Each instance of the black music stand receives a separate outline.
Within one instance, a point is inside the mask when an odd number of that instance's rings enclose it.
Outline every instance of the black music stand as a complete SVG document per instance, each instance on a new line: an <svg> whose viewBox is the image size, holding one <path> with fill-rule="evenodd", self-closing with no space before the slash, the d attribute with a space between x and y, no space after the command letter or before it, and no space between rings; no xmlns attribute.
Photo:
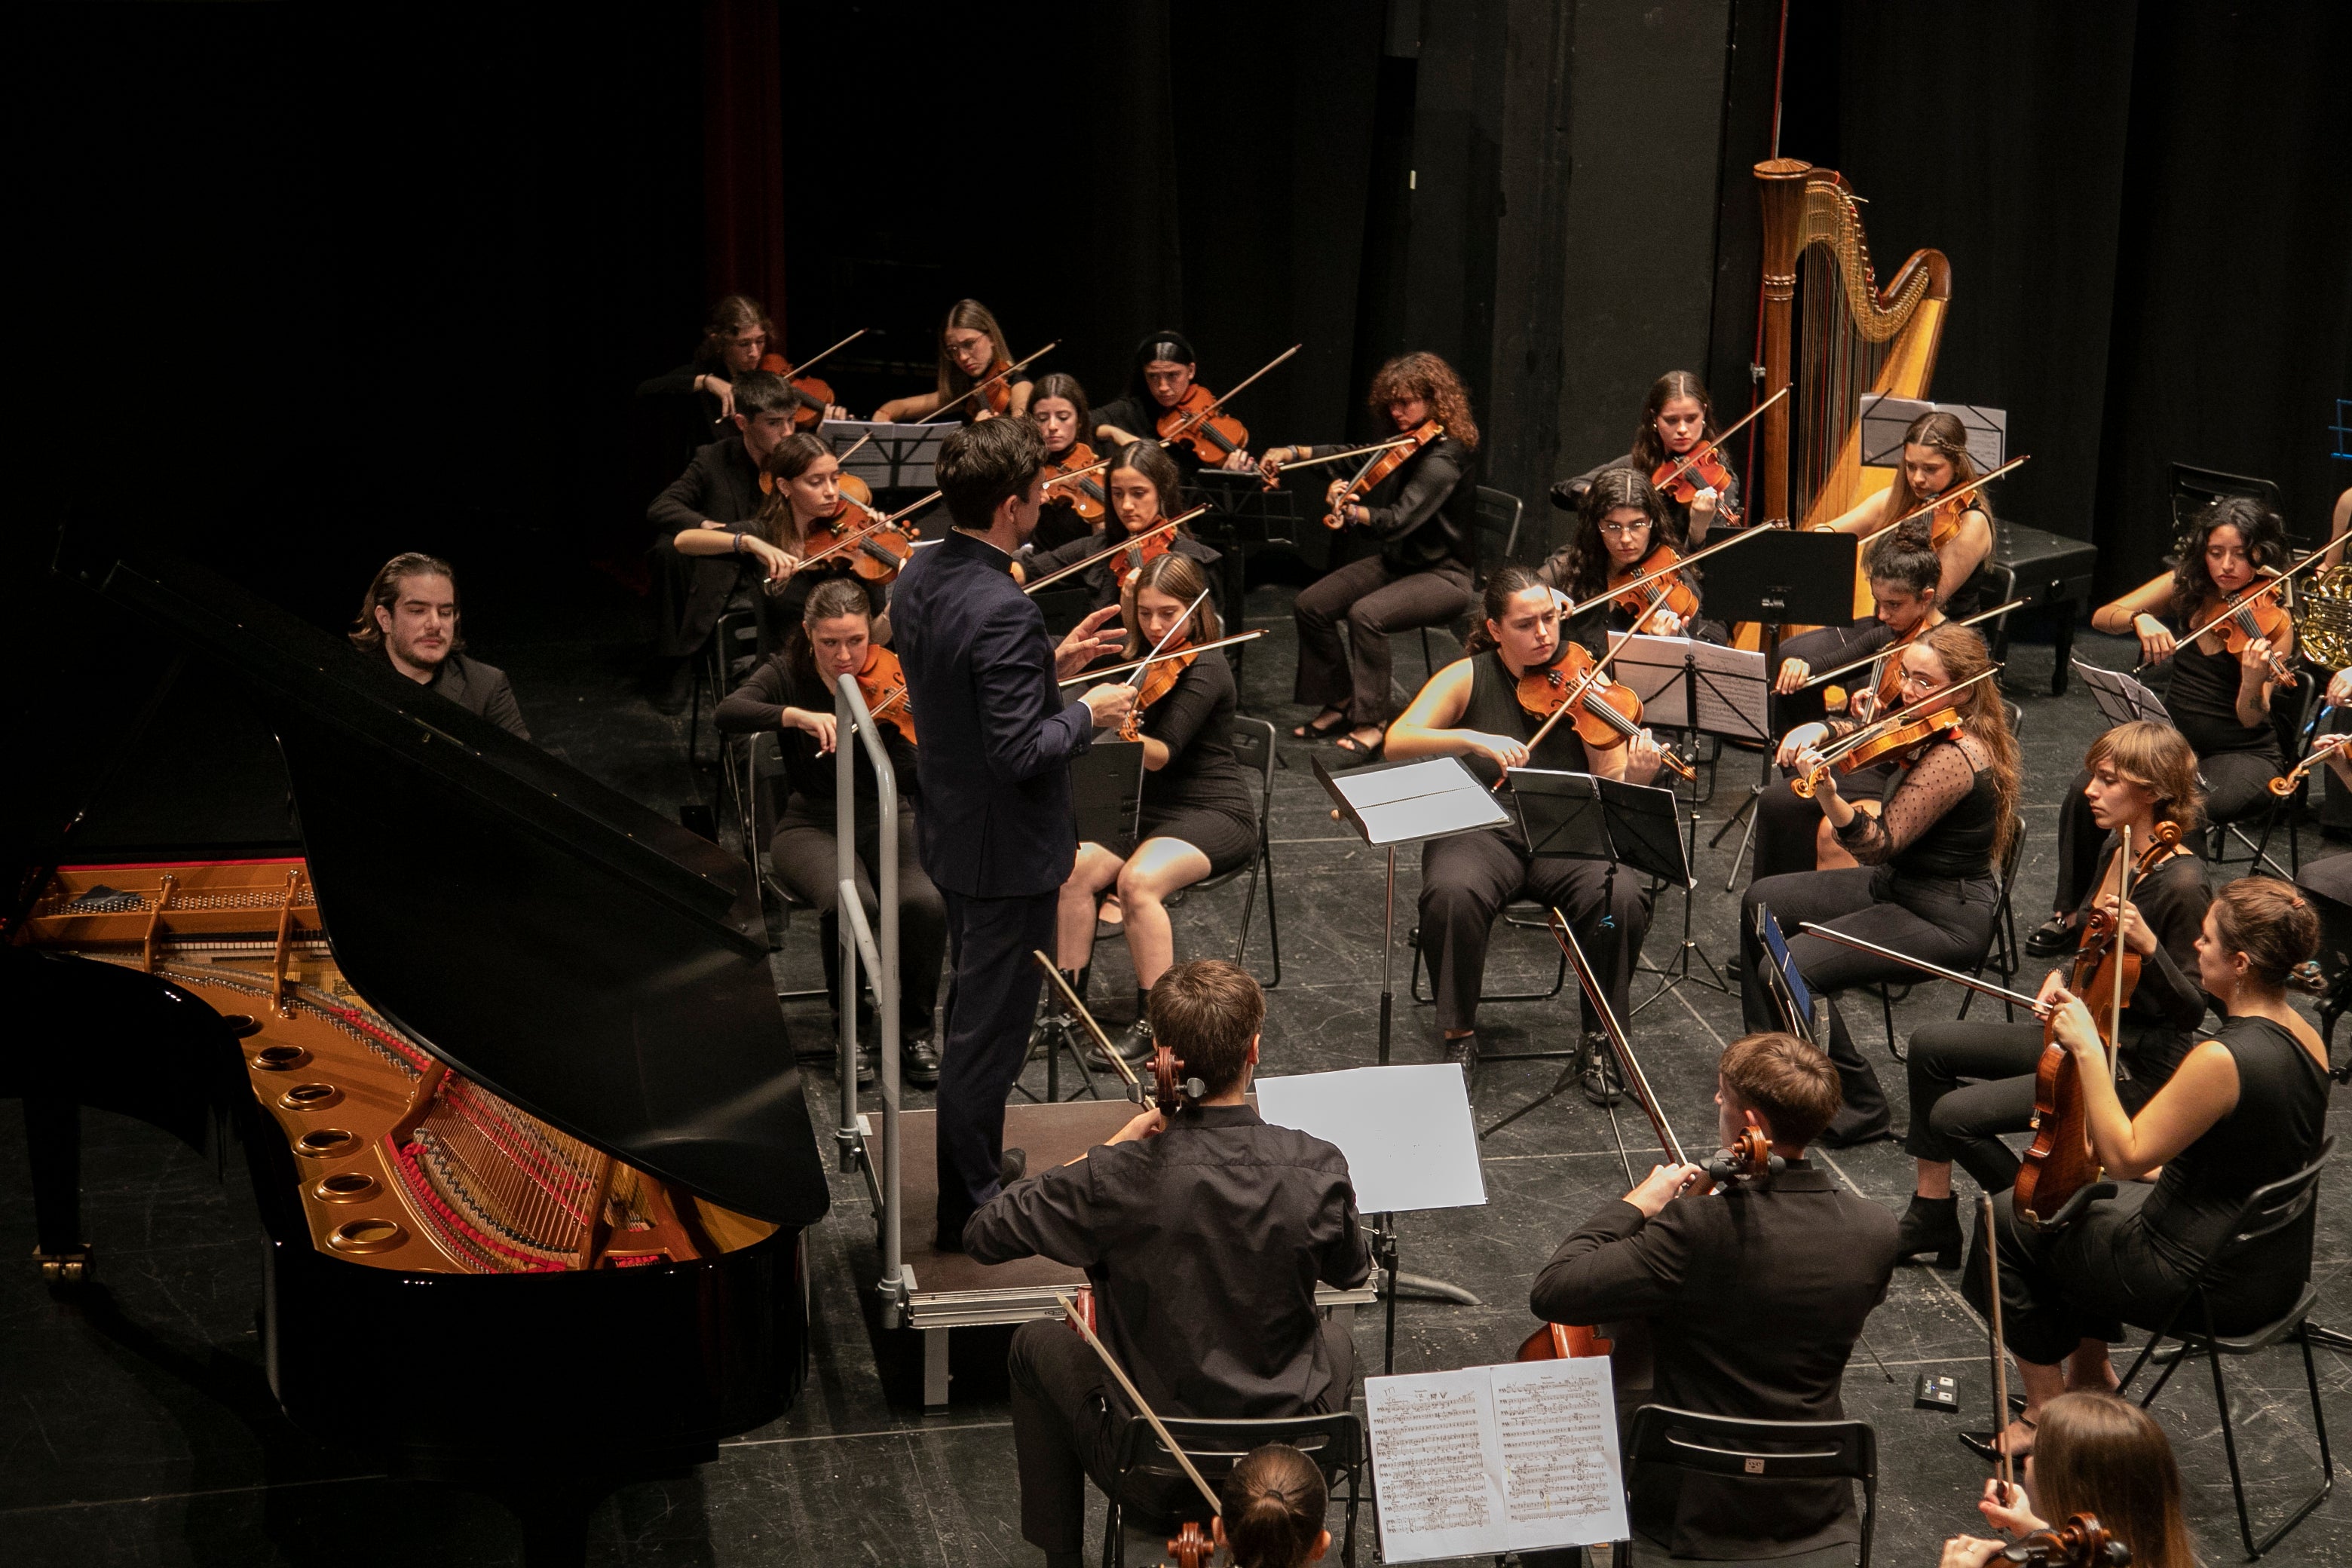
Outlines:
<svg viewBox="0 0 2352 1568"><path fill-rule="evenodd" d="M1710 617L1730 622L1751 620L1764 624L1767 685L1778 664L1780 628L1785 625L1849 625L1853 620L1853 587L1860 549L1857 535L1824 531L1797 532L1776 530L1715 564L1707 574L1707 608ZM1773 781L1774 746L1769 738L1762 745L1759 782L1750 787L1749 798L1710 838L1710 847L1717 847L1734 825L1745 821L1745 830L1726 886L1727 891L1737 884L1738 869L1752 843L1758 801ZM1775 713L1766 728L1775 736L1780 729Z"/></svg>
<svg viewBox="0 0 2352 1568"><path fill-rule="evenodd" d="M929 490L936 486L935 464L947 434L961 426L953 420L935 424L827 421L818 430L836 455L871 436L847 460L841 471L858 476L874 490Z"/></svg>
<svg viewBox="0 0 2352 1568"><path fill-rule="evenodd" d="M1101 738L1068 764L1076 831L1078 841L1098 843L1122 857L1131 854L1137 843L1144 770L1142 742ZM1047 1103L1060 1100L1058 1070L1061 1053L1066 1050L1080 1070L1082 1093L1099 1099L1085 1053L1090 1039L1078 1021L1065 1013L1046 1019Z"/></svg>
<svg viewBox="0 0 2352 1568"><path fill-rule="evenodd" d="M2172 721L2167 710L2153 691L2130 674L2074 659L2071 667L2081 674L2097 707L2110 728L2127 721L2150 721L2171 726Z"/></svg>

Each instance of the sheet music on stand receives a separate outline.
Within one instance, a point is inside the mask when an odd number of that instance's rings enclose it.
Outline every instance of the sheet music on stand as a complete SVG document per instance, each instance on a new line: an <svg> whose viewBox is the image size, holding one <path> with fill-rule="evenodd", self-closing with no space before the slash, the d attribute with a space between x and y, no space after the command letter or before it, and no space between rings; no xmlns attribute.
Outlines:
<svg viewBox="0 0 2352 1568"><path fill-rule="evenodd" d="M1459 1068L1448 1064L1403 1064L1254 1079L1259 1113L1268 1123L1297 1129L1336 1145L1346 1157L1360 1211L1371 1215L1483 1205L1487 1199L1465 1084Z"/></svg>
<svg viewBox="0 0 2352 1568"><path fill-rule="evenodd" d="M1509 773L1514 807L1532 855L1612 861L1687 889L1695 885L1682 833L1680 805L1671 790L1574 773L1535 769L1512 769Z"/></svg>
<svg viewBox="0 0 2352 1568"><path fill-rule="evenodd" d="M927 491L936 488L935 467L940 446L948 434L961 426L954 420L937 423L882 423L845 420L824 422L817 431L837 455L870 435L872 438L845 460L841 471L857 475L873 489L908 489Z"/></svg>
<svg viewBox="0 0 2352 1568"><path fill-rule="evenodd" d="M1131 853L1136 845L1144 768L1143 743L1111 738L1097 738L1090 749L1069 763L1072 802L1078 841L1098 843L1123 858Z"/></svg>
<svg viewBox="0 0 2352 1568"><path fill-rule="evenodd" d="M1916 419L1932 413L1949 413L1958 419L1965 430L1965 444L1971 460L1980 474L2000 466L2007 458L2007 411L2000 408L1901 398L1891 395L1864 393L1858 399L1858 414L1861 424L1860 460L1864 466L1900 468L1905 432Z"/></svg>
<svg viewBox="0 0 2352 1568"><path fill-rule="evenodd" d="M1626 638L1610 672L1642 700L1645 723L1652 728L1688 730L1731 739L1763 742L1771 741L1768 714L1769 696L1766 658L1761 651L1733 648L1692 638L1638 635Z"/></svg>
<svg viewBox="0 0 2352 1568"><path fill-rule="evenodd" d="M1506 824L1511 818L1493 795L1457 758L1448 756L1380 764L1332 773L1316 758L1313 770L1346 820L1375 848L1421 841Z"/></svg>
<svg viewBox="0 0 2352 1568"><path fill-rule="evenodd" d="M1626 1540L1630 1532L1608 1356L1476 1366L1448 1372L1366 1378L1365 1388L1382 1560L1388 1563L1499 1554Z"/></svg>
<svg viewBox="0 0 2352 1568"><path fill-rule="evenodd" d="M2109 727L2126 722L2148 721L2172 725L2169 714L2154 691L2127 673L2085 663L2078 658L2071 660L2073 668L2080 674Z"/></svg>

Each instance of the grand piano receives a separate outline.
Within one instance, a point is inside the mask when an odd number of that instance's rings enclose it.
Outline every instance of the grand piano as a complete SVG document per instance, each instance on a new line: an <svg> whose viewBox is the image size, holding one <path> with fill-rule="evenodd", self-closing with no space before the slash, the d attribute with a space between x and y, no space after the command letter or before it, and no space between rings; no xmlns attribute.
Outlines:
<svg viewBox="0 0 2352 1568"><path fill-rule="evenodd" d="M773 1420L805 1379L807 1285L802 1232L826 1212L827 1184L769 976L757 892L741 860L212 574L111 530L63 534L55 572L98 621L123 614L167 634L166 687L185 664L260 718L283 761L274 799L233 804L265 819L291 795L291 842L172 844L168 834L92 830L127 815L120 765L21 867L0 952L0 1092L25 1098L42 1268L65 1289L96 1267L78 1209L79 1108L93 1106L144 1118L203 1148L226 1131L243 1147L264 1228L263 1344L272 1389L295 1423L407 1475L488 1490L517 1509L532 1563L577 1562L587 1510L613 1485L708 1459L720 1438ZM183 760L186 794L219 793L210 754ZM143 754L136 728L112 737L115 763Z"/></svg>

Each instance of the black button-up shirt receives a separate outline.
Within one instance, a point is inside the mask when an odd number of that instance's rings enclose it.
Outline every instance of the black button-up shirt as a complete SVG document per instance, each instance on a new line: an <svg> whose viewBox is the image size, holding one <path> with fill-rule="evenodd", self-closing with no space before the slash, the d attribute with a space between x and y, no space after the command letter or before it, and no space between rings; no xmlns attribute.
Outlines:
<svg viewBox="0 0 2352 1568"><path fill-rule="evenodd" d="M1269 1125L1245 1104L1188 1110L1155 1138L1094 1148L1086 1159L1018 1182L971 1218L963 1237L968 1254L987 1264L1036 1255L1085 1269L1095 1288L1099 1334L1155 1412L1214 1419L1276 1416L1313 1408L1336 1381L1322 1342L1315 1293L1318 1281L1349 1289L1366 1279L1370 1268L1345 1157L1336 1146L1299 1131Z"/></svg>

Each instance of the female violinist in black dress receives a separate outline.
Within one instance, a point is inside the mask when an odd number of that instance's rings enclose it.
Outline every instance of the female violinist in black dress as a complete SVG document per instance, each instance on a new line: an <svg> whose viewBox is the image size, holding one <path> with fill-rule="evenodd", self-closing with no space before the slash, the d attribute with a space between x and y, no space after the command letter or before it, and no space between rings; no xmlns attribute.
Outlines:
<svg viewBox="0 0 2352 1568"><path fill-rule="evenodd" d="M1664 466L1679 463L1703 443L1715 440L1720 435L1710 396L1695 374L1676 369L1659 377L1645 397L1629 453L1553 486L1552 505L1571 513L1580 510L1586 491L1601 472L1613 468L1630 469L1651 480ZM1659 497L1665 521L1659 537L1684 553L1703 544L1713 527L1738 528L1743 521L1738 475L1727 471L1723 490L1695 482L1689 501L1672 494Z"/></svg>
<svg viewBox="0 0 2352 1568"><path fill-rule="evenodd" d="M2093 1152L2123 1189L2056 1230L2027 1231L2009 1204L1994 1204L2006 1343L2020 1365L2027 1408L2001 1436L2012 1457L2031 1451L2040 1409L2064 1390L2111 1390L2118 1383L2107 1350L2126 1323L2153 1327L2172 1310L2252 1192L2302 1170L2318 1155L2329 1093L2326 1045L2288 1002L2288 990L2315 991L2318 921L2302 895L2277 879L2249 876L2216 892L2196 946L2200 981L2227 1021L2200 1039L2159 1091L2135 1114L2126 1110L2108 1074L2104 1047L2084 1003L2061 991L2053 1029L2075 1060ZM2217 1334L2245 1333L2292 1307L2310 1275L2315 1212L2307 1206L2297 1220L2243 1247L2203 1283ZM1989 1306L1981 1235L1972 1243L1963 1294L1981 1311Z"/></svg>
<svg viewBox="0 0 2352 1568"><path fill-rule="evenodd" d="M962 395L1014 361L1003 331L990 309L976 300L964 299L950 307L940 328L936 384L931 392L886 401L872 416L875 423L926 420L951 403L950 416L964 424L989 417L1000 411L1016 416L1026 414L1034 385L1025 373L1017 372L999 382L989 391L969 397Z"/></svg>
<svg viewBox="0 0 2352 1568"><path fill-rule="evenodd" d="M1093 949L1098 896L1115 885L1137 985L1137 1021L1117 1046L1131 1062L1149 1056L1152 1038L1144 995L1176 960L1167 900L1186 886L1245 866L1257 848L1259 786L1244 770L1230 739L1237 692L1233 669L1223 650L1212 650L1186 663L1169 691L1145 707L1139 727L1145 772L1137 846L1124 857L1102 843L1083 842L1062 890L1057 922L1057 962L1082 995ZM1213 604L1202 600L1182 632L1171 635L1208 586L1204 571L1184 554L1169 552L1141 566L1122 595L1123 621L1129 631L1124 658L1140 658L1165 642L1166 652L1214 640L1224 635Z"/></svg>
<svg viewBox="0 0 2352 1568"><path fill-rule="evenodd" d="M2267 785L2287 767L2271 706L2276 685L2270 660L2292 661L2294 650L2291 623L2277 645L2258 637L2232 654L2216 631L2184 646L2177 640L2213 614L2206 606L2246 590L2261 575L2286 565L2289 552L2281 519L2249 498L2225 498L2210 503L2195 515L2176 552L2176 567L2095 611L2092 624L2099 632L2137 635L2144 662L2172 664L2165 708L2197 755L2206 784L2205 814L2210 822L2225 825L2267 810L2273 799ZM2074 910L2094 872L2100 834L2089 816L2079 777L2060 817L2058 883L2053 920L2032 934L2028 951L2045 956L2071 945Z"/></svg>
<svg viewBox="0 0 2352 1568"><path fill-rule="evenodd" d="M1097 455L1088 442L1093 418L1083 386L1071 374L1054 373L1037 378L1028 411L1045 439L1048 462L1055 471L1080 469L1095 464ZM1035 551L1051 551L1073 540L1089 535L1097 526L1073 502L1074 494L1086 500L1100 519L1105 479L1099 470L1071 485L1049 485L1040 508L1038 525L1030 541Z"/></svg>
<svg viewBox="0 0 2352 1568"><path fill-rule="evenodd" d="M1315 716L1291 732L1298 739L1323 739L1340 731L1339 748L1367 757L1378 754L1391 706L1391 632L1449 623L1471 606L1475 558L1477 430L1464 385L1454 369L1434 353L1412 353L1387 361L1373 378L1368 400L1398 434L1411 434L1433 419L1443 429L1368 496L1340 503L1343 525L1360 528L1379 542L1378 552L1339 566L1297 595L1294 613L1300 645L1294 700L1316 707ZM1259 467L1271 481L1286 464L1316 456L1316 446L1269 448ZM1336 503L1346 480L1333 479L1326 489L1326 504ZM1343 620L1348 629L1344 650L1339 629Z"/></svg>
<svg viewBox="0 0 2352 1568"><path fill-rule="evenodd" d="M1994 870L2012 837L2019 789L2017 748L1994 684L1983 680L1951 698L1961 721L1900 755L1877 814L1844 799L1836 770L1822 771L1814 802L1857 867L1759 878L1745 891L1740 925L1746 1025L1752 1031L1779 1026L1761 978L1765 958L1754 926L1757 906L1769 907L1817 1005L1830 1008L1830 1055L1840 1071L1845 1104L1820 1142L1836 1148L1885 1137L1892 1125L1886 1099L1874 1071L1853 1045L1837 1004L1824 994L1884 980L1903 981L1917 973L1895 963L1799 931L1802 921L1822 924L1945 967L1969 970L1981 961L1992 939L1996 895ZM1949 624L1936 627L1903 649L1901 688L1906 703L1921 710L1947 689L1995 668L1981 638L1971 629ZM1819 751L1809 747L1796 761L1801 771L1820 771Z"/></svg>
<svg viewBox="0 0 2352 1568"><path fill-rule="evenodd" d="M2177 731L2153 721L2136 721L2107 730L2094 742L2085 759L2090 814L2107 837L2105 874L2084 894L2082 911L2116 911L2123 838L2128 831L2136 869L2122 918L2125 942L2141 958L2138 977L2122 1015L2118 1093L2127 1110L2137 1111L2164 1085L2189 1045L2208 1005L2198 982L2195 946L2211 895L2204 864L2190 844L2200 821L2197 758ZM1963 1237L1950 1176L1957 1159L1989 1194L2012 1186L2020 1163L2001 1136L2027 1130L2034 1113L2034 1072L2045 1042L2042 1023L2027 1018L2011 1022L1950 1020L1922 1026L1911 1037L1906 1063L1910 1121L1907 1146L1916 1163L1915 1194L1903 1221L1904 1257L1934 1250L1938 1267L1958 1267ZM2169 823L2181 836L2169 849L2157 844L2158 825ZM2042 988L2046 998L2066 977L2054 971Z"/></svg>
<svg viewBox="0 0 2352 1568"><path fill-rule="evenodd" d="M1623 467L1600 470L1585 491L1574 537L1537 568L1538 580L1562 595L1568 606L1600 599L1612 576L1634 576L1660 544L1671 544L1674 529L1661 496L1642 475ZM1604 600L1570 621L1565 632L1599 656L1618 636L1636 629L1636 617L1615 600ZM1641 616L1638 630L1644 635L1671 637L1687 635L1721 642L1722 627L1696 617L1688 626L1672 607L1664 605ZM1700 590L1697 569L1686 568L1643 591L1654 593L1678 584L1696 597Z"/></svg>

